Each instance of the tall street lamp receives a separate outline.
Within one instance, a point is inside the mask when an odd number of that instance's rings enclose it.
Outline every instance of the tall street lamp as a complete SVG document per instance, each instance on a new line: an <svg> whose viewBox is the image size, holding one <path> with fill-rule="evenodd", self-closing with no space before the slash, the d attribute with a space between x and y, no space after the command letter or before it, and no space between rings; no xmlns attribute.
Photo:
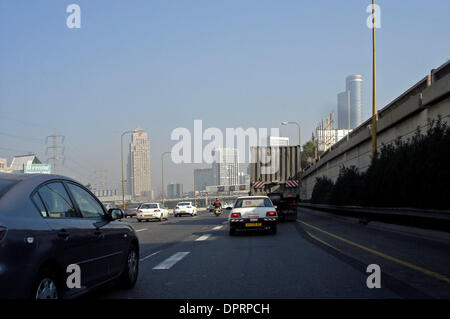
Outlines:
<svg viewBox="0 0 450 319"><path fill-rule="evenodd" d="M162 188L161 196L162 198L162 205L164 206L165 199L164 186L164 155L173 153L171 152L163 152L161 155L161 170Z"/></svg>
<svg viewBox="0 0 450 319"><path fill-rule="evenodd" d="M377 128L377 121L376 92L376 37L376 33L375 28L376 30L375 19L375 2L376 1L372 0L372 28L373 62L373 85L372 92L373 96L372 103L372 156L374 159L376 154L377 148L377 134L376 136Z"/></svg>
<svg viewBox="0 0 450 319"><path fill-rule="evenodd" d="M300 176L299 180L301 186L302 184L302 166L301 155L302 157L301 148L301 127L299 123L297 122L289 121L285 121L280 124L285 125L293 124L297 126L298 128L298 141L300 149Z"/></svg>
<svg viewBox="0 0 450 319"><path fill-rule="evenodd" d="M123 150L123 139L124 135L133 133L138 132L143 132L143 130L135 130L131 131L126 131L121 134L121 161L122 179L122 207L124 211L125 209L125 196L124 191L125 193L124 178L124 169Z"/></svg>

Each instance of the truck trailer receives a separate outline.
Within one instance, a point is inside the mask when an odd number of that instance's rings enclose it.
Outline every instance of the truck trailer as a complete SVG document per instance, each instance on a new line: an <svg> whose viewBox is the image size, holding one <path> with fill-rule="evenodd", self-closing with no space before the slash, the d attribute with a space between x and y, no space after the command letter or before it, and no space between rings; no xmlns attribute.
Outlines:
<svg viewBox="0 0 450 319"><path fill-rule="evenodd" d="M297 204L300 200L301 178L301 153L300 146L260 146L251 148L251 173L250 190L249 195L254 196L262 195L268 196L277 207L277 212L279 216L280 220L296 220L297 216Z"/></svg>

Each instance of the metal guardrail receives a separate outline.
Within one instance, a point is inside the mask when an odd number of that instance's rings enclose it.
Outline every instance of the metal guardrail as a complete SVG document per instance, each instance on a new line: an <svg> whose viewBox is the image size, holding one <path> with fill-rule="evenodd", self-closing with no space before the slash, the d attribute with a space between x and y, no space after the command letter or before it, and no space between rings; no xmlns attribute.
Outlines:
<svg viewBox="0 0 450 319"><path fill-rule="evenodd" d="M319 204L299 203L298 206L332 213L338 215L351 217L359 219L360 223L366 224L372 221L378 221L393 224L409 226L450 232L450 211L444 210L434 210L410 208L367 207L355 206L343 206Z"/></svg>

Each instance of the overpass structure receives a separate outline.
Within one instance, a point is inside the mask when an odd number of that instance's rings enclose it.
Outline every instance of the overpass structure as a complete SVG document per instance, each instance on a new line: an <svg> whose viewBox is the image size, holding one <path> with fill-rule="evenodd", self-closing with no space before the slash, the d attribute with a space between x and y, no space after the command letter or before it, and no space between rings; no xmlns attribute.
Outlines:
<svg viewBox="0 0 450 319"><path fill-rule="evenodd" d="M441 117L442 121L450 122L450 60L438 68L431 71L429 75L425 77L385 107L378 111L377 132L377 148L395 142L397 138L406 139L411 138L419 128L423 134L428 129L430 120L435 120ZM303 185L301 195L301 199L310 199L317 177L326 176L335 182L342 166L348 167L354 166L361 171L367 170L371 162L371 117L352 131L349 135L335 144L311 165L305 168L303 172Z"/></svg>

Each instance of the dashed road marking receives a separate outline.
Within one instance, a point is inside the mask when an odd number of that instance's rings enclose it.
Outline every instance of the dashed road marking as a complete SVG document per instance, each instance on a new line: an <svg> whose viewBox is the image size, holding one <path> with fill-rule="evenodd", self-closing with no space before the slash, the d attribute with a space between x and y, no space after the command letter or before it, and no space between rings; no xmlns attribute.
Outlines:
<svg viewBox="0 0 450 319"><path fill-rule="evenodd" d="M143 229L136 230L134 231L139 232L144 231L149 229L145 228Z"/></svg>
<svg viewBox="0 0 450 319"><path fill-rule="evenodd" d="M153 268L153 269L158 270L165 270L169 269L186 256L191 252L177 252L170 257L165 260Z"/></svg>
<svg viewBox="0 0 450 319"><path fill-rule="evenodd" d="M217 226L212 229L214 230L219 230L224 226Z"/></svg>
<svg viewBox="0 0 450 319"><path fill-rule="evenodd" d="M203 241L207 239L212 235L210 234L206 234L204 235L203 235L200 237L195 240L197 241Z"/></svg>
<svg viewBox="0 0 450 319"><path fill-rule="evenodd" d="M139 260L141 261L141 262L159 253L161 251L156 251L158 252L155 252Z"/></svg>

